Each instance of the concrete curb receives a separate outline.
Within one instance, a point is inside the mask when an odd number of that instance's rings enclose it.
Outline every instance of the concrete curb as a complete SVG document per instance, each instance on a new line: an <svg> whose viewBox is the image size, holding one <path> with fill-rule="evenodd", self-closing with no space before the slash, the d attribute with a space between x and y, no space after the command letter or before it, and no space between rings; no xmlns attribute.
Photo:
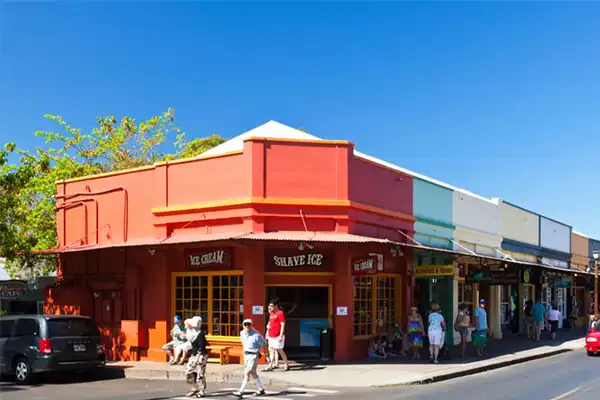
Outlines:
<svg viewBox="0 0 600 400"><path fill-rule="evenodd" d="M389 387L400 386L423 385L435 383L481 373L514 365L545 358L546 358L578 350L573 348L562 348L540 354L537 354L490 364L474 368L469 368L443 374L428 377L424 379L396 384L382 385L375 385L371 387Z"/></svg>
<svg viewBox="0 0 600 400"><path fill-rule="evenodd" d="M186 381L185 370L180 370L173 371L154 369L126 368L112 366L108 366L102 372L103 378L109 379L114 378L157 380ZM207 382L218 383L229 383L237 385L241 383L243 378L241 369L240 372L207 372L206 376ZM264 385L277 388L285 388L291 385L300 387L304 386L288 382L271 378L261 375L261 380Z"/></svg>

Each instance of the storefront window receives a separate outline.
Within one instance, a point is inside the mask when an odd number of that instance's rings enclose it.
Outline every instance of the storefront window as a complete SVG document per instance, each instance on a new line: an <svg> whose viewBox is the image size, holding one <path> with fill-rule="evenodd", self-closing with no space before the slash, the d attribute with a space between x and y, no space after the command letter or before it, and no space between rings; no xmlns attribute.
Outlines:
<svg viewBox="0 0 600 400"><path fill-rule="evenodd" d="M227 336L235 336L239 335L241 323L243 319L243 275L236 275L225 274L209 276L205 275L191 276L177 276L175 282L175 313L185 319L197 315L201 316L209 333L214 335Z"/></svg>
<svg viewBox="0 0 600 400"><path fill-rule="evenodd" d="M371 336L379 333L384 334L393 331L393 325L397 320L397 278L389 276L356 276L354 286L354 336Z"/></svg>
<svg viewBox="0 0 600 400"><path fill-rule="evenodd" d="M366 276L356 276L354 284L354 336L366 336L371 334L372 328L373 290L373 282L372 277Z"/></svg>

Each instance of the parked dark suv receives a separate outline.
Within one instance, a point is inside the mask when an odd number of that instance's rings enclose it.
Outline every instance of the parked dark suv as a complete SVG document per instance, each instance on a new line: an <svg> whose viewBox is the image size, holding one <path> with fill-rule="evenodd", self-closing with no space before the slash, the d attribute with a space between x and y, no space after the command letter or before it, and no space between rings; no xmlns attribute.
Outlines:
<svg viewBox="0 0 600 400"><path fill-rule="evenodd" d="M34 373L56 371L88 371L105 365L105 356L99 329L93 320L87 317L75 316L18 315L0 317L0 373L13 375L18 383L26 383L30 381Z"/></svg>

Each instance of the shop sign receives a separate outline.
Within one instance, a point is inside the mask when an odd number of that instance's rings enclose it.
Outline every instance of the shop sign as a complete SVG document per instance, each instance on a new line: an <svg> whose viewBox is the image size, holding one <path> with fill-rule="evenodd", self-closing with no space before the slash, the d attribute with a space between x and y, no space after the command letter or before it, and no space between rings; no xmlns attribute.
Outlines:
<svg viewBox="0 0 600 400"><path fill-rule="evenodd" d="M322 251L317 251L313 250L307 251L287 251L283 250L265 254L265 258L270 269L279 271L283 269L290 270L296 270L317 269L321 270L329 267L329 253Z"/></svg>
<svg viewBox="0 0 600 400"><path fill-rule="evenodd" d="M455 276L455 269L454 265L440 265L438 266L414 266L415 276Z"/></svg>
<svg viewBox="0 0 600 400"><path fill-rule="evenodd" d="M369 257L359 258L352 261L352 271L353 275L359 275L376 274L378 269L377 267L378 263L378 258L375 256L371 256Z"/></svg>
<svg viewBox="0 0 600 400"><path fill-rule="evenodd" d="M273 256L273 263L276 267L281 268L311 267L322 267L324 260L324 255L320 253L308 253L304 254L300 254L291 256Z"/></svg>
<svg viewBox="0 0 600 400"><path fill-rule="evenodd" d="M24 297L27 293L27 287L24 282L16 281L5 281L0 283L0 299L19 299Z"/></svg>
<svg viewBox="0 0 600 400"><path fill-rule="evenodd" d="M561 280L556 282L556 287L559 288L568 288L572 285L571 284L569 281L565 280Z"/></svg>
<svg viewBox="0 0 600 400"><path fill-rule="evenodd" d="M466 278L466 282L471 283L488 283L492 281L493 277L492 278L492 273L488 270L474 269L470 269L467 277Z"/></svg>
<svg viewBox="0 0 600 400"><path fill-rule="evenodd" d="M569 269L569 263L567 262L549 258L545 257L541 257L543 258L541 259L543 264L550 265L558 268Z"/></svg>
<svg viewBox="0 0 600 400"><path fill-rule="evenodd" d="M209 251L201 252L192 252L188 254L188 261L190 266L195 267L222 266L220 267L231 267L233 258L231 252L227 250L223 249L217 249Z"/></svg>
<svg viewBox="0 0 600 400"><path fill-rule="evenodd" d="M523 270L522 276L522 280L524 284L529 284L531 281L531 269L528 268L528 269Z"/></svg>

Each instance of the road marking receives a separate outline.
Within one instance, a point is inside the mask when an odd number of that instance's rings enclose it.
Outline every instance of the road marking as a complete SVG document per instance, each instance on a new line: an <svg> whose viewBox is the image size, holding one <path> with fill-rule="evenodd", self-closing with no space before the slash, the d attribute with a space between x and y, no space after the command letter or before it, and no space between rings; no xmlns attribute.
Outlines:
<svg viewBox="0 0 600 400"><path fill-rule="evenodd" d="M308 392L312 392L322 394L336 394L340 392L333 390L320 389L293 387L288 390L299 391Z"/></svg>
<svg viewBox="0 0 600 400"><path fill-rule="evenodd" d="M564 393L558 396L551 399L552 400L560 400L565 398L579 391L580 387L578 387L570 391Z"/></svg>

